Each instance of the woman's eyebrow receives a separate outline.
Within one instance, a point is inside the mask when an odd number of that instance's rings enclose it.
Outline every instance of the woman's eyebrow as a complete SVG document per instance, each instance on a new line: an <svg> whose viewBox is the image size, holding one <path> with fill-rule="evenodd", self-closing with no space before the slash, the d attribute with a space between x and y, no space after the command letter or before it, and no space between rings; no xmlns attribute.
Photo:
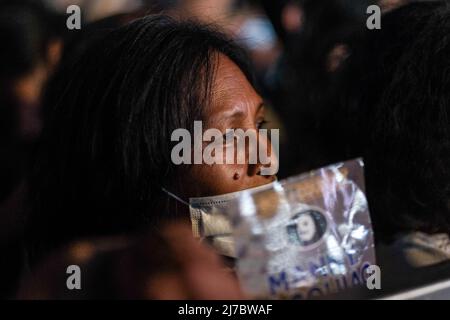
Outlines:
<svg viewBox="0 0 450 320"><path fill-rule="evenodd" d="M217 121L216 123L221 125L222 126L231 126L240 119L246 117L246 112L241 109L243 108L236 108L228 112L226 112L219 116L220 115L215 115L213 118L213 122Z"/></svg>
<svg viewBox="0 0 450 320"><path fill-rule="evenodd" d="M244 108L240 107L235 107L234 109L228 112L227 112L221 117L218 120L220 124L230 124L240 119L240 118L244 118L247 116L247 112L242 109ZM255 117L266 105L267 104L263 101L259 103L257 108L255 112Z"/></svg>
<svg viewBox="0 0 450 320"><path fill-rule="evenodd" d="M244 110L246 109L241 106L235 106L233 109L225 113L225 117L228 118L236 118L245 117L246 113Z"/></svg>
<svg viewBox="0 0 450 320"><path fill-rule="evenodd" d="M235 108L227 117L234 118L245 117L246 113L247 112L243 111L241 107L237 107L239 108ZM256 107L255 115L259 113L266 105L267 104L263 101L262 101L260 102L259 103L257 109Z"/></svg>

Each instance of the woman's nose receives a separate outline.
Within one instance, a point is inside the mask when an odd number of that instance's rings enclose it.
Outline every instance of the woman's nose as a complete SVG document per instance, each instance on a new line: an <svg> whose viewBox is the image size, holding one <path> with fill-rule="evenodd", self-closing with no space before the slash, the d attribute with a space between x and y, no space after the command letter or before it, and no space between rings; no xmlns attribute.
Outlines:
<svg viewBox="0 0 450 320"><path fill-rule="evenodd" d="M263 137L259 135L258 138L258 148L253 152L257 152L257 163L248 165L248 176L254 176L258 175L267 177L269 179L274 179L279 165L277 153L273 151L272 145L270 141L267 137Z"/></svg>
<svg viewBox="0 0 450 320"><path fill-rule="evenodd" d="M259 176L266 178L267 180L274 181L276 178L276 174L264 175L262 171L263 168L266 167L270 167L269 165L265 165L258 163L260 164L250 165L248 167L248 174L250 177Z"/></svg>

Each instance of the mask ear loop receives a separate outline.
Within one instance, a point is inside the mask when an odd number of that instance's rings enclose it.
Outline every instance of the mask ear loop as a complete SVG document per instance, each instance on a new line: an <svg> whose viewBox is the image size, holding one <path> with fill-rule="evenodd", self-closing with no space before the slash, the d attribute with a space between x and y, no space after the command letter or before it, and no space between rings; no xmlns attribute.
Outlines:
<svg viewBox="0 0 450 320"><path fill-rule="evenodd" d="M200 226L201 222L201 213L197 212L197 210L194 214L191 210L191 216L192 232L194 237L197 238L201 238L201 234L200 230L201 230ZM166 193L169 196L190 208L191 207L189 203L185 201L173 193L162 187L162 191Z"/></svg>
<svg viewBox="0 0 450 320"><path fill-rule="evenodd" d="M169 195L171 197L180 202L189 207L190 206L189 203L188 203L173 193L172 193L163 187L162 186L162 191Z"/></svg>

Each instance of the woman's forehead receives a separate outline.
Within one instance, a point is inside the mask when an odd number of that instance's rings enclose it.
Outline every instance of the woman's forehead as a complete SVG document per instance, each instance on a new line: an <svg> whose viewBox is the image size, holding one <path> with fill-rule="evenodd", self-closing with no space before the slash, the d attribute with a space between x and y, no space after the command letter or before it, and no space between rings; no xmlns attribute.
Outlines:
<svg viewBox="0 0 450 320"><path fill-rule="evenodd" d="M244 74L236 64L230 59L224 55L219 55L218 63L212 88L212 107L209 112L213 114L219 113L225 116L241 116L256 113L262 103L262 99L257 93Z"/></svg>

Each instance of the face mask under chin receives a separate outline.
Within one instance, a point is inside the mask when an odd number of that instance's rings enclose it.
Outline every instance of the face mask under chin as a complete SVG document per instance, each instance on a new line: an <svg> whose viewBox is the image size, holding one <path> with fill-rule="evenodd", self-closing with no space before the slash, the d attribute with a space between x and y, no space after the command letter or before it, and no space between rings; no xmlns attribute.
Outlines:
<svg viewBox="0 0 450 320"><path fill-rule="evenodd" d="M272 183L232 193L214 196L206 197L190 198L188 203L179 197L163 188L162 190L170 196L180 202L188 206L190 210L190 217L192 226L192 230L194 237L201 239L209 244L220 254L227 257L236 258L233 236L233 231L226 213L231 202L236 199L245 191L257 191L271 188L273 183Z"/></svg>

